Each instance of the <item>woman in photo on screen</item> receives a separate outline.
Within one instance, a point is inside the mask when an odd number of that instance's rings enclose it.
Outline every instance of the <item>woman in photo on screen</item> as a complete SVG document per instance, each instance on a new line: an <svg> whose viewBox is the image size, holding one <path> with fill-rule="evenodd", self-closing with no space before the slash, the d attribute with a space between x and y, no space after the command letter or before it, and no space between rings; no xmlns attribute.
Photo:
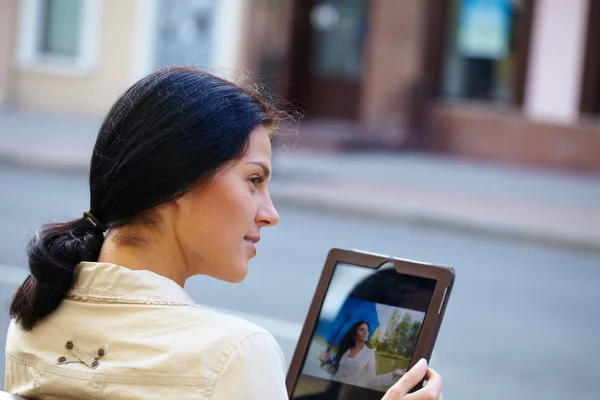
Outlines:
<svg viewBox="0 0 600 400"><path fill-rule="evenodd" d="M366 344L369 340L370 330L369 324L365 321L358 321L350 327L341 340L339 347L334 358L332 358L329 352L322 352L319 359L322 363L322 368L332 374L332 379L343 383L354 385L358 385L362 378L366 378L366 386L373 388L381 386L391 386L401 377L407 372L404 370L397 370L381 375L376 375L376 358L375 353L376 349L367 347Z"/></svg>

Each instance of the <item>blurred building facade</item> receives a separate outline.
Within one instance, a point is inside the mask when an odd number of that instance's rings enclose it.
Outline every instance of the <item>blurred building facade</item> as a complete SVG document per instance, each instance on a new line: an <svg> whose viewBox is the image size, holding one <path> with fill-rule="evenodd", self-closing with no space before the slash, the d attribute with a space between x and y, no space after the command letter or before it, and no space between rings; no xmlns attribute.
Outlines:
<svg viewBox="0 0 600 400"><path fill-rule="evenodd" d="M209 68L218 67L226 73L244 67L240 63L242 32L245 0L0 0L0 102L7 107L76 114L103 115L118 95L134 81L160 67L171 65L193 65Z"/></svg>
<svg viewBox="0 0 600 400"><path fill-rule="evenodd" d="M254 0L264 6L251 8L257 22L252 53L260 54L256 69L260 76L269 81L279 95L306 110L308 118L353 120L362 127L359 134L368 146L377 140L386 147L410 147L505 161L600 171L600 2L593 0L286 0L279 1Z"/></svg>
<svg viewBox="0 0 600 400"><path fill-rule="evenodd" d="M249 71L249 80L268 86L276 96L306 111L303 134L344 147L414 148L505 161L573 168L600 170L600 25L600 2L593 0L79 0L0 0L0 103L7 107L57 112L102 115L118 94L139 77L165 65L196 65L236 76L235 71Z"/></svg>

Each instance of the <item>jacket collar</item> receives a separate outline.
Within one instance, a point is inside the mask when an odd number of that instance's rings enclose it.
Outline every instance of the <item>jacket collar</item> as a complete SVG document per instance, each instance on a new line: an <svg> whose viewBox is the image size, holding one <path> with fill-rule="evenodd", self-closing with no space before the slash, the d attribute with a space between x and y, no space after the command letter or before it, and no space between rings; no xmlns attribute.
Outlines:
<svg viewBox="0 0 600 400"><path fill-rule="evenodd" d="M74 284L67 297L77 300L84 301L145 304L176 305L191 305L195 304L183 288L173 281L155 273L143 270L132 270L115 264L94 262L82 262L76 266Z"/></svg>

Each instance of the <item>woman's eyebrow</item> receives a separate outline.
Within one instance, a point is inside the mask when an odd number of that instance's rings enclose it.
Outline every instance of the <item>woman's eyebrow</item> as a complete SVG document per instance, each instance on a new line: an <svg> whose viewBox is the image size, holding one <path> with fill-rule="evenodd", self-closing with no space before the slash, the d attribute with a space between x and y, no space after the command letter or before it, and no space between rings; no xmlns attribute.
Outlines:
<svg viewBox="0 0 600 400"><path fill-rule="evenodd" d="M271 176L271 172L270 170L265 163L256 161L250 161L245 164L252 165L256 165L262 168L263 170L263 172L266 178L268 178Z"/></svg>

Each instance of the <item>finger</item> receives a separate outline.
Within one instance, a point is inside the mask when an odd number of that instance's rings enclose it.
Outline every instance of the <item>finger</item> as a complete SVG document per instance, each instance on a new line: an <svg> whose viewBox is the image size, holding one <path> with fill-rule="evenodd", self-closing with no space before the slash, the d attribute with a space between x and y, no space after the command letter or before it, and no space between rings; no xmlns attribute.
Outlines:
<svg viewBox="0 0 600 400"><path fill-rule="evenodd" d="M428 370L427 367L427 362L425 359L421 359L418 363L399 379L386 393L382 400L388 400L401 399L413 388L424 379Z"/></svg>
<svg viewBox="0 0 600 400"><path fill-rule="evenodd" d="M425 378L427 380L427 384L421 389L404 397L403 400L412 400L431 399L442 400L442 378L434 369L428 368Z"/></svg>

